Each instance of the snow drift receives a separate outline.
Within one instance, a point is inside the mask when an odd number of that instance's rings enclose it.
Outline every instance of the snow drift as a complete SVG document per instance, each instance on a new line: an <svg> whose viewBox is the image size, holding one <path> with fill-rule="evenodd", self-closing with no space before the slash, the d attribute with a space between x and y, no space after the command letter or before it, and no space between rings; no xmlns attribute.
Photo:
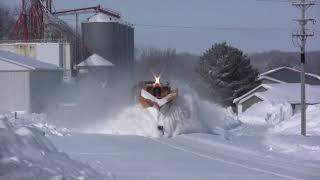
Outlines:
<svg viewBox="0 0 320 180"><path fill-rule="evenodd" d="M293 114L292 108L290 104L286 102L275 102L277 103L266 101L265 101L255 104L244 112L239 115L239 119L243 122L251 124L262 125L266 124L273 125L277 124L281 122L290 118Z"/></svg>
<svg viewBox="0 0 320 180"><path fill-rule="evenodd" d="M300 134L301 122L301 113L298 113L278 124L273 128L272 127L271 132L275 133L279 133L289 135L296 135ZM308 135L316 136L320 136L320 120L319 116L320 112L320 105L309 105L306 110L306 114L307 128Z"/></svg>
<svg viewBox="0 0 320 180"><path fill-rule="evenodd" d="M239 115L239 120L245 123L259 125L269 125L270 133L274 133L286 135L296 135L300 134L301 118L301 113L294 113L292 108L290 104L286 102L281 102L273 103L268 101L264 101L256 104L251 107L246 111ZM320 136L320 120L319 116L320 112L320 105L309 105L306 112L307 118L307 129L309 135L315 135Z"/></svg>
<svg viewBox="0 0 320 180"><path fill-rule="evenodd" d="M220 133L228 129L238 126L240 122L234 119L232 113L221 107L213 103L200 99L192 89L187 86L176 83L172 86L179 88L179 95L175 103L163 114L158 115L156 110L152 108L144 109L139 105L136 104L128 107L120 111L112 116L101 121L102 123L94 127L90 127L87 131L88 132L124 135L135 135L153 137L158 137L163 135L157 128L158 124L163 125L165 130L165 136L168 137L174 136L179 134L192 133Z"/></svg>
<svg viewBox="0 0 320 180"><path fill-rule="evenodd" d="M104 178L89 166L83 164L70 159L66 154L59 152L44 134L43 132L35 128L27 127L23 126L17 127L4 116L0 116L0 179L54 179L58 180L67 179L107 179Z"/></svg>

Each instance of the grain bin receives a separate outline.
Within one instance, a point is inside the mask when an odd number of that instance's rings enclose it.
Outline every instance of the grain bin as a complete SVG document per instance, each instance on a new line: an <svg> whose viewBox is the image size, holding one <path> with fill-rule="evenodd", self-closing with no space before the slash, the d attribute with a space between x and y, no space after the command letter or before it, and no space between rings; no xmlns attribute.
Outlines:
<svg viewBox="0 0 320 180"><path fill-rule="evenodd" d="M120 19L115 19L106 15L101 13L97 13L94 17L89 18L87 22L82 23L82 35L84 43L90 54L97 54L108 60L114 64L116 69L123 69L132 68L134 56L134 30L133 26L121 21Z"/></svg>

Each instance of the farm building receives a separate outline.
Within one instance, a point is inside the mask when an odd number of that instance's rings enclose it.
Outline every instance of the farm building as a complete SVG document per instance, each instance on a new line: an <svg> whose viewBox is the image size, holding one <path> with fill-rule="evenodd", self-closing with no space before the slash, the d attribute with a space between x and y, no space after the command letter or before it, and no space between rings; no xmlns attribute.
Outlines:
<svg viewBox="0 0 320 180"><path fill-rule="evenodd" d="M73 69L72 60L73 62L72 49L70 43L64 42L16 42L12 43L1 43L0 46L0 50L7 51L18 54L22 56L26 56L33 59L43 62L52 64L59 67L63 69L64 71L65 78L69 78L71 75L71 70Z"/></svg>
<svg viewBox="0 0 320 180"><path fill-rule="evenodd" d="M245 111L253 105L260 102L264 101L275 102L286 102L290 103L294 112L300 111L300 87L301 89L300 80L300 71L292 68L286 67L281 67L276 69L260 74L258 79L262 81L262 84L238 98L234 99L233 103L237 105L237 113L241 113ZM306 104L309 105L320 104L320 79L316 74L306 73Z"/></svg>
<svg viewBox="0 0 320 180"><path fill-rule="evenodd" d="M88 58L77 65L77 69L79 70L79 77L83 79L90 79L106 85L110 83L114 69L115 65L101 56L97 54L92 54L92 55L88 57Z"/></svg>
<svg viewBox="0 0 320 180"><path fill-rule="evenodd" d="M64 69L67 70L71 70L72 67L71 62L71 48L69 43L63 42L17 42L13 43L1 43L0 46L0 50L7 51L14 53L44 62L49 63Z"/></svg>
<svg viewBox="0 0 320 180"><path fill-rule="evenodd" d="M63 72L61 69L54 65L29 58L30 57L21 56L14 53L3 51L0 50L0 82L1 86L0 93L0 111L7 111L30 112L41 112L45 108L49 101L50 95L55 92L53 91L58 87L62 81L63 76Z"/></svg>

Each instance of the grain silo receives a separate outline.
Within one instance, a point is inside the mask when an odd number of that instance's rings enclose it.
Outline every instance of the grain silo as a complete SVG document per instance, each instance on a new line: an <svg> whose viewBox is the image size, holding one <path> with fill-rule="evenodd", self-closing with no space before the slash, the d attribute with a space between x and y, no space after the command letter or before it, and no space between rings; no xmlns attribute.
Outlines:
<svg viewBox="0 0 320 180"><path fill-rule="evenodd" d="M127 23L123 22L119 19L113 18L101 13L99 13L89 19L88 22L82 23L82 34L84 43L90 54L97 54L101 56L114 64L116 69L123 70L123 69L127 70L132 68L134 56L134 30L133 26Z"/></svg>

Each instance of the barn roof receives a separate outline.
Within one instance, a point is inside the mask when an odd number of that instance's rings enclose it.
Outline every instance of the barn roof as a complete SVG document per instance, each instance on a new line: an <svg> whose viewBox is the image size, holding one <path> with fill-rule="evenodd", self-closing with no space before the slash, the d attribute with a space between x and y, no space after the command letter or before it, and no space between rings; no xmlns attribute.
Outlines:
<svg viewBox="0 0 320 180"><path fill-rule="evenodd" d="M234 100L234 103L238 103L237 102L241 103L253 96L256 96L263 100L267 100L273 102L287 102L293 104L300 104L301 100L300 96L301 86L299 83L280 83L278 84L263 84L254 89L246 94ZM309 104L316 104L320 103L320 86L316 85L310 85L306 84L306 103ZM263 87L267 89L266 91L262 92L255 92L259 87Z"/></svg>
<svg viewBox="0 0 320 180"><path fill-rule="evenodd" d="M259 77L260 78L264 77L276 72L284 70L287 70L300 73L301 71L297 69L290 67L283 66L283 67L276 68L260 74ZM306 73L306 76L310 76L315 78L319 80L320 80L320 76L319 76L315 74L310 73Z"/></svg>
<svg viewBox="0 0 320 180"><path fill-rule="evenodd" d="M26 68L28 70L59 70L59 67L55 66L55 65L43 62L24 56L19 55L14 53L0 50L0 60L3 61L19 66Z"/></svg>

